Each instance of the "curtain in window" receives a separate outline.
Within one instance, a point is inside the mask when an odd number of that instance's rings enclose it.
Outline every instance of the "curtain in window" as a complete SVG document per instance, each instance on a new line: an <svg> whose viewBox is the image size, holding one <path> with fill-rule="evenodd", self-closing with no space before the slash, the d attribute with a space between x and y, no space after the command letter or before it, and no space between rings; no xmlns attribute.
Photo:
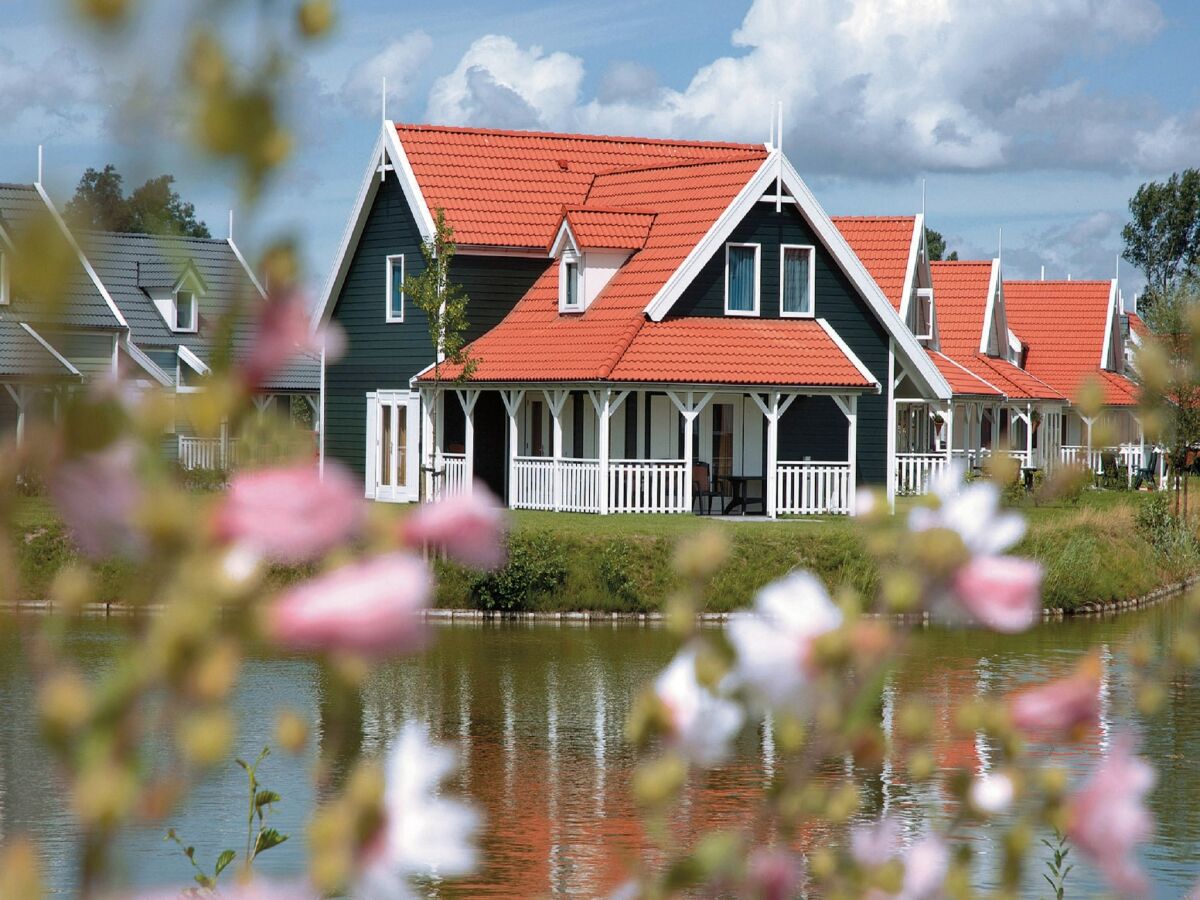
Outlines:
<svg viewBox="0 0 1200 900"><path fill-rule="evenodd" d="M403 291L404 267L401 259L396 259L392 261L391 275L392 279L391 302L391 308L390 313L393 318L400 318L403 314Z"/></svg>
<svg viewBox="0 0 1200 900"><path fill-rule="evenodd" d="M728 250L728 309L736 311L754 311L755 273L755 248L731 246Z"/></svg>
<svg viewBox="0 0 1200 900"><path fill-rule="evenodd" d="M732 404L718 403L712 406L712 474L714 478L725 477L733 474L733 430L734 408Z"/></svg>
<svg viewBox="0 0 1200 900"><path fill-rule="evenodd" d="M810 255L808 250L793 248L787 248L784 257L784 312L806 314L811 311L809 292L809 277Z"/></svg>

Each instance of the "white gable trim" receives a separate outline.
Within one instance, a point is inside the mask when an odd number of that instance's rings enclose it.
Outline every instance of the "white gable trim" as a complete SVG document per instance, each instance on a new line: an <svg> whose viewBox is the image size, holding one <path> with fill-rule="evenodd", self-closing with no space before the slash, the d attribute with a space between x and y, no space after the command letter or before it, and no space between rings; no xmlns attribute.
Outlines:
<svg viewBox="0 0 1200 900"><path fill-rule="evenodd" d="M35 188L65 237L72 248L76 253L85 270L103 298L106 302L115 318L122 328L129 328L128 324L89 261L84 254L64 221L58 212L51 199L40 183L35 183Z"/></svg>
<svg viewBox="0 0 1200 900"><path fill-rule="evenodd" d="M203 362L196 354L187 347L183 345L178 345L178 355L180 360L184 362L198 374L204 376L209 375L211 371L208 365Z"/></svg>
<svg viewBox="0 0 1200 900"><path fill-rule="evenodd" d="M1115 372L1121 373L1123 353L1116 352L1120 339L1117 327L1116 313L1118 298L1118 281L1114 278L1111 282L1106 319L1105 335L1100 364L1101 368ZM1108 365L1111 359L1112 365Z"/></svg>
<svg viewBox="0 0 1200 900"><path fill-rule="evenodd" d="M876 393L880 392L881 386L875 377L825 319L817 317L816 321L866 380L874 385Z"/></svg>
<svg viewBox="0 0 1200 900"><path fill-rule="evenodd" d="M175 384L170 376L127 337L125 337L120 345L131 359L164 387L171 387Z"/></svg>
<svg viewBox="0 0 1200 900"><path fill-rule="evenodd" d="M581 253L577 240L573 232L565 215L564 216L548 254L549 258L557 258L564 248L564 244L569 246L570 249L577 254Z"/></svg>
<svg viewBox="0 0 1200 900"><path fill-rule="evenodd" d="M904 283L901 298L899 313L901 319L907 323L912 293L913 289L916 285L919 251L924 243L923 239L924 225L923 214L917 214L915 218L914 230L910 248Z"/></svg>
<svg viewBox="0 0 1200 900"><path fill-rule="evenodd" d="M997 352L1004 356L1007 349L1005 339L1010 333L1007 326L1006 315L1003 302L1001 264L999 258L993 258L991 265L988 292L980 340L979 353L987 355L991 336L996 334Z"/></svg>
<svg viewBox="0 0 1200 900"><path fill-rule="evenodd" d="M865 299L868 305L895 340L901 356L909 361L930 392L940 399L950 399L952 395L949 385L904 323L789 161L773 150L757 171L646 307L646 313L653 321L661 321L707 261L724 243L728 237L778 175L782 174L783 185L796 199L796 206L843 271Z"/></svg>
<svg viewBox="0 0 1200 900"><path fill-rule="evenodd" d="M260 296L265 298L266 292L241 252L232 238L230 238L226 241Z"/></svg>
<svg viewBox="0 0 1200 900"><path fill-rule="evenodd" d="M384 135L387 151L418 227L423 241L430 242L435 237L436 226L401 142L394 122L388 119L384 124Z"/></svg>
<svg viewBox="0 0 1200 900"><path fill-rule="evenodd" d="M36 341L60 363L73 375L82 377L78 369L67 359L62 355L38 333L29 325L24 322L19 322L20 326Z"/></svg>

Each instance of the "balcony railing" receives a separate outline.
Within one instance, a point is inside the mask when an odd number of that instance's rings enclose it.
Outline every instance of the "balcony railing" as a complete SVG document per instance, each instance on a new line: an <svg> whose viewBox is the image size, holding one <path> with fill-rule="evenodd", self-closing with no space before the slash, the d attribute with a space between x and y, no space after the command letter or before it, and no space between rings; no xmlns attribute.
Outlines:
<svg viewBox="0 0 1200 900"><path fill-rule="evenodd" d="M917 495L927 493L934 478L947 469L950 464L944 453L897 453L896 458L895 491L899 495Z"/></svg>
<svg viewBox="0 0 1200 900"><path fill-rule="evenodd" d="M777 463L776 498L777 513L801 515L830 513L835 514L849 514L851 508L852 490L850 464L846 462L789 461Z"/></svg>
<svg viewBox="0 0 1200 900"><path fill-rule="evenodd" d="M686 493L686 463L682 460L644 460L623 459L609 461L609 508L611 512L658 513L681 513L688 512Z"/></svg>
<svg viewBox="0 0 1200 900"><path fill-rule="evenodd" d="M187 471L200 470L227 470L236 466L238 459L238 439L226 439L178 435L178 461L180 466Z"/></svg>

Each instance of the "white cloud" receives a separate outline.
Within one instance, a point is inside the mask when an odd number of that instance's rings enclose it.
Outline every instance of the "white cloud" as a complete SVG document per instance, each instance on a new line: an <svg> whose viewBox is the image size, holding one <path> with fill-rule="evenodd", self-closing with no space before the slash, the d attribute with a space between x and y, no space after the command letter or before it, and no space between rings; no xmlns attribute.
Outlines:
<svg viewBox="0 0 1200 900"><path fill-rule="evenodd" d="M427 33L418 30L408 33L387 45L383 50L358 64L344 80L341 90L342 100L348 107L367 114L378 111L382 79L387 77L387 96L389 108L398 110L409 101L417 79L433 48L433 42Z"/></svg>
<svg viewBox="0 0 1200 900"><path fill-rule="evenodd" d="M583 63L579 58L560 52L545 54L539 45L522 49L509 37L488 35L477 40L470 46L453 71L435 82L430 93L427 115L430 121L451 124L469 124L515 128L556 127L569 119L576 104L584 73Z"/></svg>
<svg viewBox="0 0 1200 900"><path fill-rule="evenodd" d="M106 115L112 105L115 88L102 69L84 63L74 49L61 47L39 59L32 58L6 46L0 46L0 121L5 122L3 140L7 143L22 141L47 141L54 137L69 133L73 140L99 138L103 133Z"/></svg>
<svg viewBox="0 0 1200 900"><path fill-rule="evenodd" d="M518 46L511 38L493 35L475 41L451 73L434 84L427 113L434 121L752 140L765 139L773 101L785 102L789 153L804 172L887 177L921 170L962 171L1072 167L1111 170L1174 165L1200 137L1197 118L1165 119L1145 97L1127 101L1094 90L1081 80L1063 82L1059 74L1071 61L1151 39L1165 22L1154 0L808 0L755 0L731 40L736 52L701 67L683 90L662 88L644 66L617 63L605 74L595 97L578 102L584 65L578 57Z"/></svg>

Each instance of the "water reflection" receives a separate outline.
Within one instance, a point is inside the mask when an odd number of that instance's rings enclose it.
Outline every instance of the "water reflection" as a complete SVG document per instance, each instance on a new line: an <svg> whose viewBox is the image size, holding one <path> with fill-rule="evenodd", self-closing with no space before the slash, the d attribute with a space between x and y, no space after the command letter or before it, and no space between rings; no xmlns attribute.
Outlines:
<svg viewBox="0 0 1200 900"><path fill-rule="evenodd" d="M458 744L465 764L453 789L470 794L487 815L482 870L467 883L431 885L442 896L598 896L618 885L647 842L627 787L635 761L623 738L623 722L633 696L673 653L668 635L648 627L598 628L479 624L440 627L434 645L425 653L375 670L362 694L362 749L381 755L404 719L422 720L435 735ZM1144 857L1159 897L1180 896L1199 875L1200 808L1193 801L1200 777L1192 762L1200 746L1200 703L1189 680L1171 684L1167 713L1146 723L1133 710L1121 648L1137 627L1148 627L1160 638L1172 628L1176 612L1168 607L1117 620L1057 623L1016 638L963 631L913 633L905 664L891 673L882 695L881 724L888 752L873 770L842 760L825 777L854 776L864 787L862 817L890 814L901 820L906 841L915 841L931 821L953 814L953 800L940 779L916 785L907 781L905 760L891 750L895 710L917 697L935 713L935 760L941 773L961 766L982 774L994 766L994 750L981 738L955 730L950 709L966 696L1004 694L1020 684L1066 674L1090 645L1100 644L1104 669L1101 724L1077 744L1037 748L1078 775L1087 770L1121 730L1135 730L1162 773L1151 803L1161 827ZM54 773L37 743L31 687L11 637L0 638L0 697L8 714L0 721L0 836L30 830L41 843L57 890L70 894L78 851ZM240 772L230 765L199 786L189 806L169 822L132 831L121 845L124 874L139 885L186 882L189 872L160 840L166 823L180 828L206 861L241 840ZM672 825L677 840L686 841L710 827L751 827L757 801L785 763L776 747L775 724L768 716L745 736L732 763L693 779ZM263 658L248 662L237 698L241 727L238 752L252 756L270 737L271 717L264 713L283 702L319 722L329 700L319 668L304 661ZM300 758L271 757L264 780L283 795L277 826L295 837L263 860L268 873L297 872L303 861L303 821L314 800L307 782L317 748ZM88 668L106 667L121 647L121 624L89 620L73 636L73 651ZM974 839L981 888L986 887L1000 848L982 831ZM1101 885L1082 865L1069 876L1069 894L1089 895ZM815 827L797 837L803 847L839 838ZM1031 872L1030 890L1037 893L1039 872Z"/></svg>

